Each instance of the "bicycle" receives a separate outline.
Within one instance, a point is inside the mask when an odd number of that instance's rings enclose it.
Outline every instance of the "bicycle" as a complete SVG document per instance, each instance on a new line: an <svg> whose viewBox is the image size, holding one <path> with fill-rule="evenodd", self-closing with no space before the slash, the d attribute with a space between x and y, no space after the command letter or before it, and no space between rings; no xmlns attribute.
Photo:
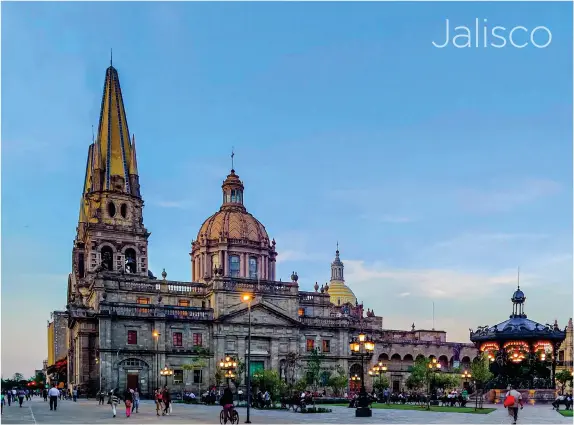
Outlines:
<svg viewBox="0 0 574 425"><path fill-rule="evenodd" d="M238 413L235 409L235 407L232 407L230 413L229 411L230 420L231 424L239 424L239 417ZM226 410L222 409L220 415L220 424L226 424L227 422L225 419L225 411Z"/></svg>

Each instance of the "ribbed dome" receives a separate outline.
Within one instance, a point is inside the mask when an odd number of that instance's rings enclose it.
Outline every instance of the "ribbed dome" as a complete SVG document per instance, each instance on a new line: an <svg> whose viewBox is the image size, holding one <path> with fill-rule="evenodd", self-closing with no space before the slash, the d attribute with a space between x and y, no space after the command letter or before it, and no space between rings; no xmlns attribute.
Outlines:
<svg viewBox="0 0 574 425"><path fill-rule="evenodd" d="M351 289L342 282L332 281L329 286L329 290L330 300L334 305L342 305L348 302L352 304L352 305L356 305L357 301L356 297Z"/></svg>
<svg viewBox="0 0 574 425"><path fill-rule="evenodd" d="M254 217L243 209L224 208L214 214L204 222L199 231L197 238L199 240L205 239L216 241L222 238L244 240L257 243L269 243L269 238L265 227Z"/></svg>

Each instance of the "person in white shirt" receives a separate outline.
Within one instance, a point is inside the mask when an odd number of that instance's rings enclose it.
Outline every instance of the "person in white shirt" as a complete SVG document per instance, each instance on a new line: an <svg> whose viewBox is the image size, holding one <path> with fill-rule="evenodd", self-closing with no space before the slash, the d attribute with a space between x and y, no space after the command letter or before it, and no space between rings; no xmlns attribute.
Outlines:
<svg viewBox="0 0 574 425"><path fill-rule="evenodd" d="M48 395L50 400L50 410L54 410L55 411L57 410L57 406L58 398L60 394L60 391L56 388L56 384L53 384L53 387L48 391Z"/></svg>
<svg viewBox="0 0 574 425"><path fill-rule="evenodd" d="M523 409L523 404L522 397L521 393L514 389L512 385L508 385L508 390L509 390L506 394L505 398L510 396L514 397L514 401L513 405L509 406L508 409L509 416L513 417L512 418L512 424L514 425L517 423L519 406L520 406L520 409Z"/></svg>

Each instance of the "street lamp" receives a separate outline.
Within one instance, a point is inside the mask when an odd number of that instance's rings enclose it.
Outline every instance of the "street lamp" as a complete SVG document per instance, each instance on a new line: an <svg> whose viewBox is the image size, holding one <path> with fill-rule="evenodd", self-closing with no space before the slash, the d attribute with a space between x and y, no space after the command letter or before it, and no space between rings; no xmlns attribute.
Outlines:
<svg viewBox="0 0 574 425"><path fill-rule="evenodd" d="M227 385L229 389L230 386L230 382L229 384L230 379L232 379L236 377L235 371L237 367L237 363L236 360L229 356L226 356L225 359L222 359L219 364L220 369L224 371L225 372L224 376L227 380Z"/></svg>
<svg viewBox="0 0 574 425"><path fill-rule="evenodd" d="M159 355L158 344L160 333L156 330L154 330L152 334L155 340L156 361L156 389L159 389Z"/></svg>
<svg viewBox="0 0 574 425"><path fill-rule="evenodd" d="M461 375L461 378L462 376L464 382L468 382L469 379L472 378L471 372L470 374L466 369Z"/></svg>
<svg viewBox="0 0 574 425"><path fill-rule="evenodd" d="M172 376L174 373L174 371L165 366L160 372L161 375L165 377L165 386L167 386L167 378L168 376Z"/></svg>
<svg viewBox="0 0 574 425"><path fill-rule="evenodd" d="M361 388L357 402L358 406L356 409L356 417L372 417L372 411L369 407L369 399L365 389L364 374L364 359L369 356L371 356L373 351L374 351L375 345L374 341L370 338L362 331L361 331L356 338L353 338L350 343L351 354L361 358Z"/></svg>
<svg viewBox="0 0 574 425"><path fill-rule="evenodd" d="M98 394L98 398L100 395L102 390L102 386L101 384L102 380L101 365L99 364L100 362L100 360L97 356L95 360L98 366L99 372L99 388L100 394Z"/></svg>
<svg viewBox="0 0 574 425"><path fill-rule="evenodd" d="M387 366L383 365L383 364L380 360L378 363L373 366L369 373L373 378L373 389L374 387L374 377L377 376L379 377L379 384L383 383L382 382L382 376L387 370Z"/></svg>
<svg viewBox="0 0 574 425"><path fill-rule="evenodd" d="M253 295L249 294L243 294L241 297L242 302L246 302L248 305L248 341L247 364L247 376L246 380L247 394L247 410L246 419L245 423L251 423L250 418L251 391L251 377L250 366L251 344L251 303L253 299Z"/></svg>
<svg viewBox="0 0 574 425"><path fill-rule="evenodd" d="M436 360L438 359L434 358L429 362L428 367L428 378L429 376L428 383L428 395L427 410L430 410L431 388L431 380L434 381L434 375L436 371L441 369L441 364Z"/></svg>

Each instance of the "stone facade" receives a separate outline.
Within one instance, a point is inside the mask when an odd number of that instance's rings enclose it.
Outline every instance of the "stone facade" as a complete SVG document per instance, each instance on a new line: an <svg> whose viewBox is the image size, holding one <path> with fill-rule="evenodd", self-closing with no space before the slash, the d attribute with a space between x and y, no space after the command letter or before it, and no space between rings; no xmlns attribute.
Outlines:
<svg viewBox="0 0 574 425"><path fill-rule="evenodd" d="M72 255L73 269L68 281L68 383L92 392L102 389L139 387L143 396L151 394L154 388L167 382L159 373L165 365L175 372L167 381L173 391L192 390L196 393L215 383L216 363L228 354L246 361L248 329L251 322L251 369L275 370L284 377L287 355L298 353L303 361L297 377L303 377L306 357L316 347L325 355L324 368L334 370L339 366L353 374L361 367L349 351L349 340L363 328L375 339L376 349L370 361L383 360L388 363L392 387L403 390L409 366L417 356L435 356L448 367L475 357L477 352L471 344L447 343L445 332L416 330L406 331L383 330L382 319L369 310L366 315L343 279L343 268L338 249L331 267L331 281L347 299L337 295L335 304L329 293L329 285L315 285L315 292L300 291L297 274L293 273L289 282L277 281L275 274L276 244L259 221L248 213L243 203L243 184L233 169L222 184L223 200L220 210L204 222L191 249L192 282L170 281L164 271L160 281L147 269L147 240L150 234L144 227L134 139L130 142L117 71L111 66L107 69L98 138L89 148L79 222ZM242 301L242 294L250 294L253 298L249 305ZM185 370L184 366L196 363L196 370Z"/></svg>

